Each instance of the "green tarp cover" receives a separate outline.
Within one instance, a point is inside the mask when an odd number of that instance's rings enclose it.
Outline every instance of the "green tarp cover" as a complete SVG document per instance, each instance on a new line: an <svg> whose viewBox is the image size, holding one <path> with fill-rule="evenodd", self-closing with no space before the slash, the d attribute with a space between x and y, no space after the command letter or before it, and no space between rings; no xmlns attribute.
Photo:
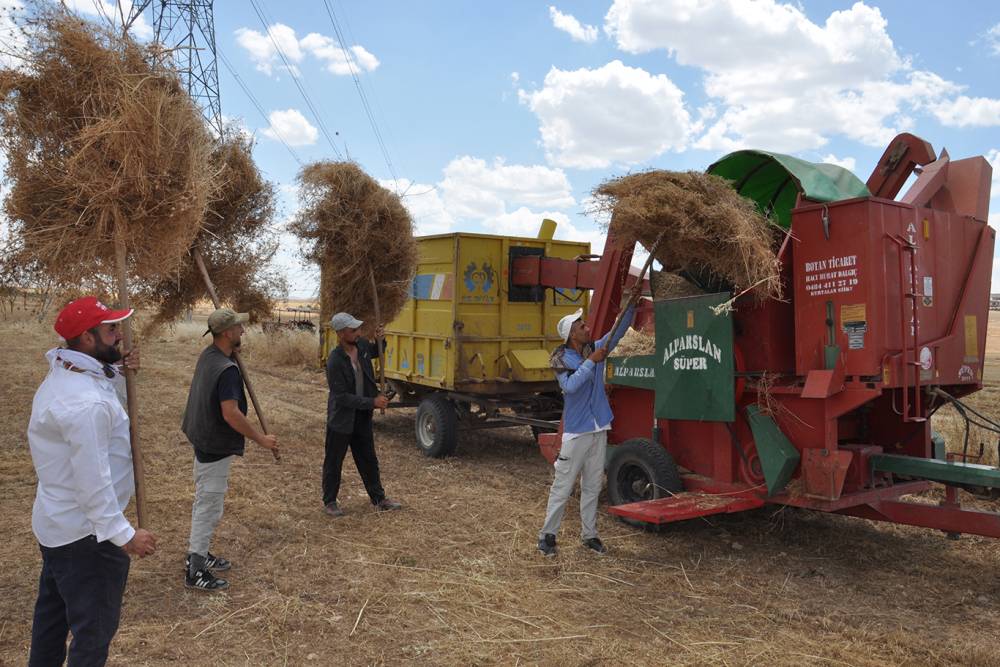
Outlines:
<svg viewBox="0 0 1000 667"><path fill-rule="evenodd" d="M817 202L831 202L871 195L864 183L848 170L836 165L813 163L790 156L756 150L743 150L728 154L710 166L706 172L729 179L740 194L755 201L761 211L785 228L790 227L792 210L799 192L804 198Z"/></svg>

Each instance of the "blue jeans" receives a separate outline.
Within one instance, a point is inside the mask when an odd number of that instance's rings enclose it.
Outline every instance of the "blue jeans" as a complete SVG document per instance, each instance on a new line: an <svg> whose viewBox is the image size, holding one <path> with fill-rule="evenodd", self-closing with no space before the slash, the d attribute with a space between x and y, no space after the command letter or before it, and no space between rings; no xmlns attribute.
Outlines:
<svg viewBox="0 0 1000 667"><path fill-rule="evenodd" d="M34 613L29 667L44 667L62 665L67 655L66 643L68 634L72 630L73 639L69 647L69 667L100 666L105 664L111 642L118 628L122 598L131 561L123 549L107 541L99 543L93 535L63 546L52 548L41 546L42 566L39 582L39 591Z"/></svg>

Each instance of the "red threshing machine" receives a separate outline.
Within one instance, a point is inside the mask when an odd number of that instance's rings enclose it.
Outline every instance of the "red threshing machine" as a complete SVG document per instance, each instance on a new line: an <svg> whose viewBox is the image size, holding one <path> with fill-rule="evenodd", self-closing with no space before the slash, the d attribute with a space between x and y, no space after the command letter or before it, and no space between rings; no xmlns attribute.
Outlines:
<svg viewBox="0 0 1000 667"><path fill-rule="evenodd" d="M959 400L982 387L995 231L987 223L992 169L983 156L953 161L916 136L902 133L892 141L866 184L844 169L757 151L738 151L713 164L708 171L731 179L734 187L789 230L779 254L785 299L758 303L726 293L644 302L637 321L655 325L655 355L609 359L609 394L615 417L609 437L608 484L612 513L628 520L656 524L780 504L960 533L1000 537L1000 514L961 508L957 489L1000 489L1000 470L946 454L943 441L931 431L930 417L939 406L952 402L966 418L995 425ZM588 323L595 332L608 331L614 319L634 250L618 244L612 219L605 253L600 259ZM514 281L571 289L584 272L570 260L523 258L512 269ZM947 490L941 503L915 502L902 497L930 488L937 481ZM543 434L539 444L550 462L558 450L559 434ZM900 201L896 196L913 173L919 175Z"/></svg>

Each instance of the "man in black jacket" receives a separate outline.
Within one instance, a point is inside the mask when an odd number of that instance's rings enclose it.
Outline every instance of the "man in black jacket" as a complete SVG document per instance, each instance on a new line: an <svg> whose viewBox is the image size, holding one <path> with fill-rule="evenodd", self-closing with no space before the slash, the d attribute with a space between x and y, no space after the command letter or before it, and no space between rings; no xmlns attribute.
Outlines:
<svg viewBox="0 0 1000 667"><path fill-rule="evenodd" d="M402 505L387 498L381 484L372 428L372 416L375 408L385 408L390 400L378 391L372 365L372 357L378 355L375 346L360 336L358 331L363 322L342 311L332 317L331 326L337 334L339 345L327 356L326 373L330 392L329 396L322 484L324 511L332 517L343 517L344 513L337 503L343 464L347 449L351 449L354 460L372 504L380 511L399 509ZM381 339L381 324L375 335Z"/></svg>
<svg viewBox="0 0 1000 667"><path fill-rule="evenodd" d="M241 338L248 315L223 308L215 310L208 320L208 333L212 333L214 342L202 352L197 362L181 427L195 450L194 472L195 488L185 583L188 588L207 592L228 588L228 581L215 576L213 571L230 570L229 560L210 553L208 549L214 531L223 513L223 505L231 465L236 456L243 456L246 437L268 449L277 451L277 436L265 434L246 418L247 403L239 367L232 357L241 344Z"/></svg>

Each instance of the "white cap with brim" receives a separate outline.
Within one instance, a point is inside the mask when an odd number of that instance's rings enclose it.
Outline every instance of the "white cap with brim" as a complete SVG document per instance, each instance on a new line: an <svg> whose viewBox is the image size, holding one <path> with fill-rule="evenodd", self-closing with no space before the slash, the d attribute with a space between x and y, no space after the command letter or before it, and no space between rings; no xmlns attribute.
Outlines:
<svg viewBox="0 0 1000 667"><path fill-rule="evenodd" d="M346 312L340 312L331 317L330 324L334 331L339 331L346 328L358 328L363 325L363 321L359 320Z"/></svg>
<svg viewBox="0 0 1000 667"><path fill-rule="evenodd" d="M568 339L573 323L580 319L583 315L583 308L579 308L577 311L560 319L557 325L557 331L563 343L568 342Z"/></svg>

